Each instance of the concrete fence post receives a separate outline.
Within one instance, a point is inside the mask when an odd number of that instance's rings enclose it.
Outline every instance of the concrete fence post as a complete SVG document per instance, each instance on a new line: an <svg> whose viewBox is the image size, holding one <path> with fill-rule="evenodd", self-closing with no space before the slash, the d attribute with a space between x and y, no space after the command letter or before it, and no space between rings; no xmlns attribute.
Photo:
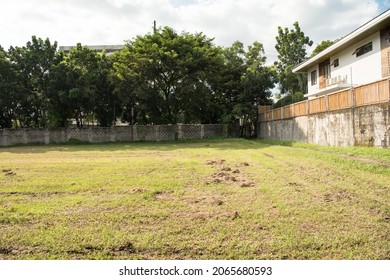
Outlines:
<svg viewBox="0 0 390 280"><path fill-rule="evenodd" d="M159 130L160 126L161 125L155 125L155 139L158 143L160 140L160 128Z"/></svg>
<svg viewBox="0 0 390 280"><path fill-rule="evenodd" d="M49 129L46 128L44 134L44 140L45 144L50 144L50 134Z"/></svg>
<svg viewBox="0 0 390 280"><path fill-rule="evenodd" d="M205 135L204 129L204 125L202 123L201 126L201 139L203 139Z"/></svg>
<svg viewBox="0 0 390 280"><path fill-rule="evenodd" d="M183 139L183 135L182 124L178 124L177 126L178 132L177 131L178 135L178 140L182 140Z"/></svg>
<svg viewBox="0 0 390 280"><path fill-rule="evenodd" d="M23 144L27 144L31 142L29 140L30 138L28 133L28 129L24 129L22 130L23 136Z"/></svg>
<svg viewBox="0 0 390 280"><path fill-rule="evenodd" d="M137 125L132 125L132 140L133 142L138 140L138 136Z"/></svg>
<svg viewBox="0 0 390 280"><path fill-rule="evenodd" d="M93 143L94 138L93 140L93 134L92 127L90 128L88 128L88 142Z"/></svg>
<svg viewBox="0 0 390 280"><path fill-rule="evenodd" d="M117 138L117 130L115 126L111 126L110 129L110 140L111 142L115 142Z"/></svg>
<svg viewBox="0 0 390 280"><path fill-rule="evenodd" d="M6 146L8 145L7 140L7 132L4 128L3 130L0 130L1 132L1 140L2 140L1 142L2 146Z"/></svg>
<svg viewBox="0 0 390 280"><path fill-rule="evenodd" d="M224 138L228 138L229 136L229 126L228 124L224 124L223 127L223 131L222 135Z"/></svg>

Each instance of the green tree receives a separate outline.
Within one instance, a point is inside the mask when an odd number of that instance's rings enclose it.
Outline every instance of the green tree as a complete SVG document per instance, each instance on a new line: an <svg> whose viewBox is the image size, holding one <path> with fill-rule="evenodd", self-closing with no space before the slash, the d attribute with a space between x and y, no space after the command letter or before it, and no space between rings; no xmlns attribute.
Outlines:
<svg viewBox="0 0 390 280"><path fill-rule="evenodd" d="M73 115L73 109L74 107L72 103L73 101L69 94L74 85L70 67L67 63L64 59L58 64L52 67L52 70L50 74L49 93L49 106L48 110L49 114L49 127L55 128L62 127L67 127L69 121ZM61 53L62 57L65 54Z"/></svg>
<svg viewBox="0 0 390 280"><path fill-rule="evenodd" d="M275 47L278 53L278 60L275 64L277 68L278 76L278 80L282 94L292 94L295 92L307 92L307 82L306 75L302 74L296 74L292 73L293 67L303 62L306 58L306 48L314 43L301 31L298 22L294 22L294 29L278 27L278 35L276 38L277 43Z"/></svg>
<svg viewBox="0 0 390 280"><path fill-rule="evenodd" d="M274 108L278 108L289 105L293 103L299 102L305 100L304 94L300 92L296 92L292 95L287 95L283 97L282 97L274 104Z"/></svg>
<svg viewBox="0 0 390 280"><path fill-rule="evenodd" d="M242 119L243 124L241 132L242 136L247 135L253 135L253 129L256 125L257 121L257 109L259 105L263 105L272 104L271 96L272 94L271 90L274 86L275 80L275 73L272 67L265 66L266 58L264 55L264 49L262 44L258 42L254 42L252 46L249 46L248 50L245 54L244 63L246 69L241 78L241 90L238 96L237 102L234 108L234 113Z"/></svg>
<svg viewBox="0 0 390 280"><path fill-rule="evenodd" d="M327 40L325 40L323 41L316 46L311 55L311 57L313 57L329 47L335 43L335 41Z"/></svg>
<svg viewBox="0 0 390 280"><path fill-rule="evenodd" d="M239 96L242 91L242 77L246 71L245 58L246 54L243 43L239 41L235 41L230 47L225 47L222 51L224 63L219 76L219 83L217 87L221 92L219 95L220 96L221 112L220 122L225 123L229 123L233 122L237 118L234 112L234 108L239 101L238 100Z"/></svg>
<svg viewBox="0 0 390 280"><path fill-rule="evenodd" d="M56 104L54 111L70 112L71 117L76 120L77 127L83 127L86 118L93 116L96 98L96 77L99 70L99 64L97 52L79 44L75 48L71 49L57 69L52 82L54 86L53 91L58 93L58 95L53 97L52 104ZM63 124L66 114L61 114L61 119L60 123ZM64 109L58 108L64 106Z"/></svg>
<svg viewBox="0 0 390 280"><path fill-rule="evenodd" d="M17 107L16 113L21 126L30 127L47 127L48 88L50 71L52 66L59 62L56 58L57 48L57 42L51 43L49 39L44 40L32 35L32 40L28 42L25 47L11 47L8 53L10 60L18 72L20 85L19 90L22 95Z"/></svg>
<svg viewBox="0 0 390 280"><path fill-rule="evenodd" d="M213 95L214 91L213 86L215 77L218 73L222 59L219 48L215 47L210 39L201 33L197 34L183 33L179 34L169 27L164 27L151 34L139 36L134 41L129 41L125 49L114 57L113 70L111 78L115 85L115 89L127 108L135 107L137 122L142 123L166 123L189 122L207 122L211 121L213 110L214 101Z"/></svg>
<svg viewBox="0 0 390 280"><path fill-rule="evenodd" d="M19 86L20 85L18 73L15 67L8 58L7 54L0 45L0 128L10 128L16 124L16 117L15 112L18 106L20 98L21 97L17 95L20 91Z"/></svg>
<svg viewBox="0 0 390 280"><path fill-rule="evenodd" d="M50 79L50 105L51 127L60 127L67 126L69 119L75 119L78 127L83 127L87 117L97 121L98 125L103 126L109 126L113 124L115 120L115 114L116 98L113 92L113 87L109 79L109 73L112 66L105 53L98 53L78 43L68 54L62 54L63 57L61 63L53 67Z"/></svg>
<svg viewBox="0 0 390 280"><path fill-rule="evenodd" d="M116 122L117 114L120 115L120 105L119 100L114 92L114 87L109 78L112 67L112 62L106 55L104 51L103 53L97 54L98 61L93 83L95 84L95 99L94 114L96 118L98 125L103 127L107 127L112 125Z"/></svg>

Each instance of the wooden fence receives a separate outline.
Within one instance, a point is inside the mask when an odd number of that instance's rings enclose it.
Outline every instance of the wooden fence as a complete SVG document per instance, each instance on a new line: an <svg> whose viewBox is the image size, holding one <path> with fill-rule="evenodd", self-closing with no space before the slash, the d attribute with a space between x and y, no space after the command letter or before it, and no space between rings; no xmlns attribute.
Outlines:
<svg viewBox="0 0 390 280"><path fill-rule="evenodd" d="M338 110L374 104L381 103L390 102L390 79L385 79L380 81L336 92L336 93L329 94L316 98L296 103L286 106L261 113L259 115L260 122L276 120L293 118L295 117L321 113Z"/></svg>

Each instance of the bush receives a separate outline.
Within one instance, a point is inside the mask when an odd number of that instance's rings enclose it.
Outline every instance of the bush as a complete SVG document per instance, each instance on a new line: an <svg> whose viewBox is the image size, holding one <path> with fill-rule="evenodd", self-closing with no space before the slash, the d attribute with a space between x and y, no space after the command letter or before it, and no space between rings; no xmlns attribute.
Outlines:
<svg viewBox="0 0 390 280"><path fill-rule="evenodd" d="M306 99L303 94L304 93L298 92L297 92L292 95L288 95L283 97L275 103L274 108L278 108L302 101Z"/></svg>

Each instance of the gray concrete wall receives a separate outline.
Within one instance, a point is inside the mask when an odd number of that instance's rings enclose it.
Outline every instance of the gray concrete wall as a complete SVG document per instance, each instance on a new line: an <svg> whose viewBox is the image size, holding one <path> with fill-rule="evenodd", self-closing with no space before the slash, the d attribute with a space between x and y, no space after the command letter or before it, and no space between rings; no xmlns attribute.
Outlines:
<svg viewBox="0 0 390 280"><path fill-rule="evenodd" d="M0 130L0 146L8 146L20 144L38 144L65 143L72 139L92 143L122 141L160 141L175 140L198 139L218 137L232 137L229 133L229 128L225 125L218 124L190 125L178 124L180 125L140 125L121 127L116 127L102 128L96 127L83 129L71 128L67 128L53 130L43 129L6 129Z"/></svg>
<svg viewBox="0 0 390 280"><path fill-rule="evenodd" d="M357 145L383 147L390 147L390 103L379 104L336 111L305 116L284 120L264 122L259 124L259 138L268 139L290 141L306 142L316 144L334 146L352 146Z"/></svg>

